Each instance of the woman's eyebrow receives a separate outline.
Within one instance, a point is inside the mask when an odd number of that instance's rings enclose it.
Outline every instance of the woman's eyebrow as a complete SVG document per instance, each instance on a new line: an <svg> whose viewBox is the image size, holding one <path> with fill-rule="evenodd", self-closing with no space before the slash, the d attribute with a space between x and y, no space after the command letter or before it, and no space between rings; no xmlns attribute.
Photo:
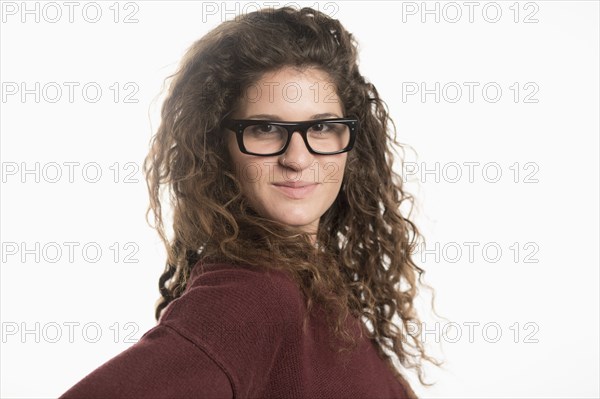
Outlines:
<svg viewBox="0 0 600 399"><path fill-rule="evenodd" d="M255 114L257 115L252 115L245 118L243 119L263 119L267 120L280 121L283 119L278 116L273 114ZM334 113L319 113L321 114L316 114L311 116L309 119L315 119L336 118L340 118L342 117Z"/></svg>
<svg viewBox="0 0 600 399"><path fill-rule="evenodd" d="M277 115L269 114L258 114L256 115L252 115L245 118L243 119L257 119L276 120L282 120Z"/></svg>
<svg viewBox="0 0 600 399"><path fill-rule="evenodd" d="M341 118L341 116L334 113L322 113L320 114L316 114L311 117L311 119L317 119L334 118Z"/></svg>

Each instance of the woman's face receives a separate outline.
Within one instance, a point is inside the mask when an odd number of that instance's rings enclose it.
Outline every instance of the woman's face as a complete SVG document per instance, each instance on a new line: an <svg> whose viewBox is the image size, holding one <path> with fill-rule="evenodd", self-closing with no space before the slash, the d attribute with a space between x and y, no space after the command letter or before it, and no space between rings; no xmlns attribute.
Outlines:
<svg viewBox="0 0 600 399"><path fill-rule="evenodd" d="M316 234L320 218L330 207L337 196L341 186L347 157L347 153L332 155L316 155L309 152L299 131L293 133L289 146L284 154L276 156L259 156L244 154L239 149L234 132L227 130L228 149L234 164L236 174L242 185L242 190L252 206L261 216L284 223L291 226L296 226L307 232ZM315 119L336 118L344 117L341 102L335 91L335 87L328 74L318 69L310 68L301 72L291 67L287 67L277 71L268 73L248 89L239 106L232 115L231 119L261 119L279 121L306 121ZM292 183L306 187L298 188L288 187Z"/></svg>

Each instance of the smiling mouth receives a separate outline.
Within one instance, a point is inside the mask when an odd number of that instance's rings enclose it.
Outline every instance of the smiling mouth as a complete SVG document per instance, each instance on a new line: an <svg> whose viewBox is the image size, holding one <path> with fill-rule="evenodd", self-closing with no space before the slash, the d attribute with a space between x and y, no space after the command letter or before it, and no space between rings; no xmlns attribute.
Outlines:
<svg viewBox="0 0 600 399"><path fill-rule="evenodd" d="M293 199L301 199L306 197L312 193L318 185L318 183L309 183L296 182L292 183L278 184L276 183L272 185L287 196Z"/></svg>

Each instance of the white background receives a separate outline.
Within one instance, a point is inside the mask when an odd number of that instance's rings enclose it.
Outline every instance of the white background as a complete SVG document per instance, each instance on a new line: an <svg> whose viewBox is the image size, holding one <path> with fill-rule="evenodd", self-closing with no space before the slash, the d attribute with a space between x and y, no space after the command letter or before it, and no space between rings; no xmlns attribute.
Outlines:
<svg viewBox="0 0 600 399"><path fill-rule="evenodd" d="M411 146L405 160L412 167L407 186L419 201L416 222L426 236L428 254L416 256L436 294L436 310L461 330L451 329L443 322L427 324L426 344L433 354L446 361L445 370L427 369L434 388L419 387L413 372L405 372L420 397L599 397L598 151L599 123L599 2L592 1L476 2L471 22L465 2L352 2L306 3L339 19L360 41L361 72L376 85L398 127L398 140ZM157 284L166 256L157 235L143 220L148 198L140 166L158 122L163 79L173 72L188 46L222 21L255 8L244 3L136 1L128 5L121 1L116 24L113 2L97 3L103 14L97 23L86 22L81 11L87 5L87 18L94 18L94 7L79 1L70 23L68 7L57 1L58 9L43 2L26 2L35 13L23 16L22 2L2 2L1 51L1 255L1 398L56 397L108 359L120 353L154 325L154 303L158 296ZM438 81L440 98L406 92L413 87L433 89ZM21 83L32 90L39 81L39 103L33 92L21 98ZM93 87L83 97L82 86L100 86L103 93L95 104ZM76 82L71 103L66 82ZM53 104L56 86L62 87L62 97ZM476 87L470 102L467 84ZM131 104L123 100L137 88ZM102 174L96 183L85 181L94 179L98 168ZM462 97L455 102L457 86L462 88ZM426 289L420 307L429 304ZM95 247L103 251L95 263ZM423 14L424 6L438 14ZM128 14L138 22L123 22ZM68 323L74 326L70 343ZM474 165L472 180L467 165ZM68 244L75 248L71 260ZM475 248L471 259L468 244ZM94 342L98 327L102 335ZM73 165L72 182L68 165Z"/></svg>

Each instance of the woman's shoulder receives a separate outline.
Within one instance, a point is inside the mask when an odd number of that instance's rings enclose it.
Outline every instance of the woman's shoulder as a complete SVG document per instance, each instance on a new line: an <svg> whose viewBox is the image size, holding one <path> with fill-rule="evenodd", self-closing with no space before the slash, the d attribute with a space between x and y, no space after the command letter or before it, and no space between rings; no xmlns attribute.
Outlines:
<svg viewBox="0 0 600 399"><path fill-rule="evenodd" d="M243 263L217 262L199 261L192 269L188 282L186 290L191 290L198 286L215 285L226 283L235 284L244 287L252 286L257 284L261 286L268 286L273 284L287 290L292 289L295 285L287 271Z"/></svg>
<svg viewBox="0 0 600 399"><path fill-rule="evenodd" d="M230 293L233 297L222 298L231 301L237 300L247 303L254 301L258 305L268 305L273 302L278 302L284 300L298 300L300 295L300 290L287 271L247 264L237 264L225 262L198 262L192 270L184 293L193 296L208 290L216 295Z"/></svg>
<svg viewBox="0 0 600 399"><path fill-rule="evenodd" d="M281 354L282 348L289 348L299 341L302 311L300 290L286 273L247 266L228 264L204 264L201 269L194 268L185 291L182 295L168 305L158 323L174 330L208 355L230 375L234 387L250 387L254 384L268 384L268 376L275 361Z"/></svg>
<svg viewBox="0 0 600 399"><path fill-rule="evenodd" d="M199 262L192 270L185 290L182 295L170 303L165 310L160 322L168 324L184 333L189 333L202 336L219 334L238 337L242 334L265 333L268 328L273 333L281 333L283 328L287 328L301 321L302 301L302 294L298 286L286 272L251 265L215 262L207 263Z"/></svg>

